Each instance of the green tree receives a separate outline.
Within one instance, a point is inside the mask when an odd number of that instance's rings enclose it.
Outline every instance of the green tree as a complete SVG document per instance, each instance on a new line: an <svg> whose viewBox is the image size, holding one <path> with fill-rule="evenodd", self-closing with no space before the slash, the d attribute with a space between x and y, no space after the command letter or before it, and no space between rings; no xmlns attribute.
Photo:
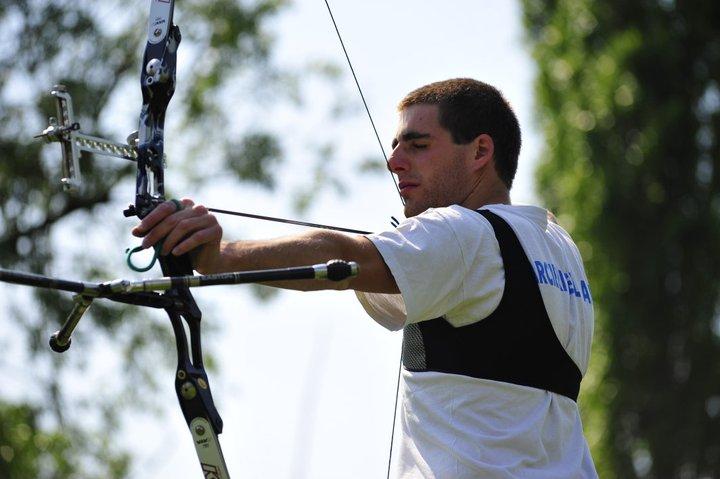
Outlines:
<svg viewBox="0 0 720 479"><path fill-rule="evenodd" d="M597 323L592 369L584 385L581 405L592 449L601 477L642 477L661 478L720 477L720 341L718 272L720 268L720 6L719 2L666 0L643 2L576 0L523 0L525 24L538 68L537 84L538 116L547 144L537 173L541 197L577 239L586 261L596 303Z"/></svg>
<svg viewBox="0 0 720 479"><path fill-rule="evenodd" d="M4 268L93 280L119 276L100 251L103 238L112 243L113 233L126 228L120 212L133 196L134 164L86 155L82 159L84 188L81 195L67 196L61 192L58 145L45 146L31 138L46 126L46 117L56 109L47 91L55 83L64 83L73 96L75 113L84 133L119 139L131 132L106 121L109 111L133 102L138 105L125 124L136 124L140 106L139 68L146 37L148 2L139 0L96 3L62 0L50 2L1 2L0 66L0 265ZM82 355L55 356L47 347L48 333L58 328L72 307L68 295L36 289L24 296L4 285L0 290L1 305L8 314L0 319L2 330L14 336L3 343L21 344L26 352L24 380L40 385L38 394L27 398L0 387L0 476L4 478L127 477L131 458L111 443L123 408L153 407L145 392L154 388L154 365L165 364L168 370L175 358L168 325L144 321L140 310L97 301L82 325L87 342L111 341L128 366L118 376L118 392L78 398L67 382L70 372L81 377L87 365ZM300 103L302 88L298 73L282 69L272 61L273 38L267 25L286 4L284 0L247 1L186 1L176 8L175 21L181 28L187 69L182 67L169 117L183 133L175 142L183 144L184 156L171 158L175 169L195 153L203 159L203 168L184 168L195 187L232 171L236 179L270 189L274 186L272 173L283 157L283 146L274 133L249 122L237 131L237 118L228 119L227 96L243 97L243 110L279 102ZM331 79L336 72L328 66L314 71L323 80ZM57 242L60 236L82 238L84 243ZM87 230L90 224L100 225L106 236ZM13 367L6 356L0 363L5 371ZM96 419L89 425L81 420L88 415Z"/></svg>

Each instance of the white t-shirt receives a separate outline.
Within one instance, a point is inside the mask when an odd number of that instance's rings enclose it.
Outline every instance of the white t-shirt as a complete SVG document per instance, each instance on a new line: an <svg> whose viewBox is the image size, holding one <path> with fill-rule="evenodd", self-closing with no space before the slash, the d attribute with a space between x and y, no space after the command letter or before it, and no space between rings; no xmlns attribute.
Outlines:
<svg viewBox="0 0 720 479"><path fill-rule="evenodd" d="M562 395L530 387L439 372L411 372L403 369L397 439L393 463L393 478L520 478L524 479L593 478L597 476L584 436L576 402ZM368 236L380 252L396 281L401 294L357 293L358 299L371 317L388 329L399 330L406 324L442 317L458 328L488 317L499 304L505 285L503 264L498 243L490 223L477 212L454 205L430 210L405 221L395 230ZM579 252L569 235L558 225L549 221L546 209L530 206L489 205L484 208L502 217L513 229L534 269L544 304L558 339L584 375L588 365L593 326L592 298Z"/></svg>

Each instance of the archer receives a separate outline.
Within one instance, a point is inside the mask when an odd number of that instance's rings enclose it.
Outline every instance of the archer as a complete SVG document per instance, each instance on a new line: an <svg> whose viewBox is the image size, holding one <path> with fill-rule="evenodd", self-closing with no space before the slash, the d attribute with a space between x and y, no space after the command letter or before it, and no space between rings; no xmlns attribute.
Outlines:
<svg viewBox="0 0 720 479"><path fill-rule="evenodd" d="M359 263L361 275L336 283L312 280L275 283L279 287L304 290L352 289L370 316L389 330L403 330L402 394L398 452L393 471L396 477L450 478L465 477L598 477L582 429L577 403L581 379L588 367L593 325L592 297L577 245L544 208L511 205L510 191L517 167L521 138L517 117L499 91L490 85L470 79L454 79L426 85L408 94L399 105L399 123L388 164L397 179L407 218L395 229L377 234L356 235L320 230L272 240L222 242L222 229L215 216L189 199L159 205L133 231L147 248L163 240L161 254L178 256L192 252L194 270L206 273L285 267L342 258Z"/></svg>

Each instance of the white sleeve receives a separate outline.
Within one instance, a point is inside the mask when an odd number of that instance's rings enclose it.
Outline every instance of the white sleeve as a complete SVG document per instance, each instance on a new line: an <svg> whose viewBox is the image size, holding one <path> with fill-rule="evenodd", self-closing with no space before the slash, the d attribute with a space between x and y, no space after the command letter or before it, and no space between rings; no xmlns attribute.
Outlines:
<svg viewBox="0 0 720 479"><path fill-rule="evenodd" d="M468 324L484 318L496 308L502 295L504 276L499 250L492 228L482 216L473 211L454 206L447 208L431 209L402 223L397 229L368 236L380 253L394 277L400 291L399 295L357 292L358 299L370 316L382 325L391 330L401 329L405 324L418 322L443 316L456 326Z"/></svg>

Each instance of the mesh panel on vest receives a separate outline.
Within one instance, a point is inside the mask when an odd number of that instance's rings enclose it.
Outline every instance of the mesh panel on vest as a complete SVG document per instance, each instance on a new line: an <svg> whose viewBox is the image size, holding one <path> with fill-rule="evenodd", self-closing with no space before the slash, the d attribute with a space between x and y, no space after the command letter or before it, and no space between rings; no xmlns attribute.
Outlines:
<svg viewBox="0 0 720 479"><path fill-rule="evenodd" d="M402 357L402 361L405 368L411 371L421 371L426 370L427 366L426 361L424 344L421 330L417 324L408 324L403 330Z"/></svg>

